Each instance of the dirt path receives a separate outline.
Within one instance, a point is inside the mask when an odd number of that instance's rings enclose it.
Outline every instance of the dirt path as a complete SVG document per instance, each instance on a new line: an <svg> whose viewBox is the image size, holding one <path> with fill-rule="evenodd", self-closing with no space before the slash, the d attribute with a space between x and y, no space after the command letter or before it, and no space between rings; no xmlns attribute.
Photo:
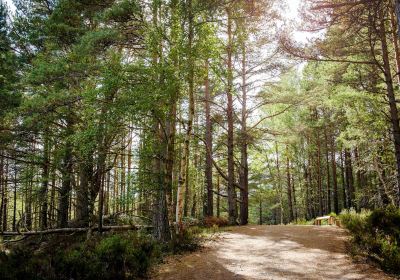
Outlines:
<svg viewBox="0 0 400 280"><path fill-rule="evenodd" d="M355 264L346 253L345 241L347 237L345 231L334 227L292 226L246 226L236 228L221 234L215 241L207 243L203 250L188 255L172 258L160 267L158 273L151 279L162 280L202 280L235 279L239 280L262 279L330 279L334 280L343 279L370 279L378 280L393 279L383 273L376 268L365 264Z"/></svg>

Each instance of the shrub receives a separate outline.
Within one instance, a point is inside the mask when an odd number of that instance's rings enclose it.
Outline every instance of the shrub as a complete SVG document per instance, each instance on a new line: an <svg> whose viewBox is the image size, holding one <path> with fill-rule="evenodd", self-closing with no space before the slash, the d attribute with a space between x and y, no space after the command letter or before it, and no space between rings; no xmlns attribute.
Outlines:
<svg viewBox="0 0 400 280"><path fill-rule="evenodd" d="M15 247L11 250L10 254L0 253L0 279L41 279L45 280L49 279L81 279L85 280L98 279L135 279L145 276L152 262L157 254L157 245L149 236L141 236L136 233L131 234L117 235L110 235L103 238L94 238L87 242L83 242L79 241L72 244L59 243L59 246L50 246L48 250L35 250L30 246L23 245Z"/></svg>
<svg viewBox="0 0 400 280"><path fill-rule="evenodd" d="M350 232L352 236L352 243L355 254L363 254L374 259L387 271L395 273L400 273L400 210L393 207L389 207L385 209L380 209L370 212L363 211L359 214L352 210L341 213L340 218L342 223Z"/></svg>
<svg viewBox="0 0 400 280"><path fill-rule="evenodd" d="M313 225L314 223L314 219L308 220L307 220L303 218L301 219L299 219L293 222L293 224L298 225Z"/></svg>
<svg viewBox="0 0 400 280"><path fill-rule="evenodd" d="M199 248L200 244L200 231L201 231L199 227L193 226L195 227L186 228L176 235L172 241L171 246L171 252L176 253L188 251L194 251Z"/></svg>
<svg viewBox="0 0 400 280"><path fill-rule="evenodd" d="M225 218L210 216L212 217L205 217L203 221L203 225L208 228L215 227L213 226L223 227L228 226L229 223L227 219Z"/></svg>

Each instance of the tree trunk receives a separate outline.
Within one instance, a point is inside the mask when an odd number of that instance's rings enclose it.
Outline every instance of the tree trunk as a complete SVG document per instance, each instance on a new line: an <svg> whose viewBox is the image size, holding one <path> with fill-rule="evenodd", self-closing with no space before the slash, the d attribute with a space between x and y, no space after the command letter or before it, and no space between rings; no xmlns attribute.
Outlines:
<svg viewBox="0 0 400 280"><path fill-rule="evenodd" d="M84 160L80 163L80 181L76 191L77 196L76 203L76 221L78 225L83 226L87 226L89 223L89 187L92 180L93 169L93 165L91 161L91 156L90 156Z"/></svg>
<svg viewBox="0 0 400 280"><path fill-rule="evenodd" d="M193 126L194 112L195 108L194 107L194 69L193 52L192 48L194 32L194 18L192 8L192 0L188 0L187 6L189 30L188 41L188 58L189 72L187 77L189 89L188 93L189 97L189 104L188 121L184 145L184 152L182 160L183 164L182 171L180 175L177 195L177 199L176 222L181 225L184 213L184 199L186 196L186 206L188 201L187 196L189 189L188 175L189 167L190 145L191 138Z"/></svg>
<svg viewBox="0 0 400 280"><path fill-rule="evenodd" d="M395 15L394 11L390 11L391 28L392 34L392 39L395 57L396 63L396 74L398 83L400 86L400 58L399 39L398 35L396 32L398 28L396 22ZM398 1L396 0L395 1L398 3Z"/></svg>
<svg viewBox="0 0 400 280"><path fill-rule="evenodd" d="M1 197L0 204L0 230L2 227L2 222L4 203L3 205L5 193L4 187L5 188L4 180L5 176L4 167L4 162L3 151L0 151L0 193Z"/></svg>
<svg viewBox="0 0 400 280"><path fill-rule="evenodd" d="M6 158L5 171L3 183L2 194L2 202L1 200L2 206L2 216L0 216L0 218L2 221L2 225L1 229L2 231L6 231L8 226L8 195L9 167L9 160L7 159Z"/></svg>
<svg viewBox="0 0 400 280"><path fill-rule="evenodd" d="M12 230L15 231L16 231L16 222L17 204L17 172L16 167L15 165L14 176L14 185L13 202L13 217Z"/></svg>
<svg viewBox="0 0 400 280"><path fill-rule="evenodd" d="M72 187L73 165L72 148L72 144L69 138L73 132L73 124L70 118L67 118L66 123L67 121L66 134L66 141L63 159L62 166L62 182L61 187L59 191L59 197L58 210L59 208L58 217L58 226L63 228L68 226L69 204L70 195Z"/></svg>
<svg viewBox="0 0 400 280"><path fill-rule="evenodd" d="M327 179L326 177L327 185L327 213L331 213L332 212L331 205L331 176L330 172L329 155L329 150L328 137L326 129L326 127L324 132L325 138L325 148L326 166L326 172Z"/></svg>
<svg viewBox="0 0 400 280"><path fill-rule="evenodd" d="M355 199L354 185L354 181L352 163L351 153L349 149L345 149L344 155L345 157L345 164L346 184L346 188L348 192L347 199L347 204L349 208L354 207Z"/></svg>
<svg viewBox="0 0 400 280"><path fill-rule="evenodd" d="M216 200L217 215L218 219L220 216L220 197L218 194ZM220 177L221 176L217 175L217 192L219 195L220 191Z"/></svg>
<svg viewBox="0 0 400 280"><path fill-rule="evenodd" d="M165 242L169 241L171 237L169 225L168 215L167 192L165 181L165 175L164 173L166 169L163 162L163 156L166 155L167 148L166 147L167 144L163 141L163 129L160 124L156 122L154 127L155 129L155 136L157 139L154 144L154 151L156 151L156 156L153 160L153 164L152 168L153 172L153 177L155 180L154 184L157 189L156 194L154 199L153 220L153 232L156 239L160 241Z"/></svg>
<svg viewBox="0 0 400 280"><path fill-rule="evenodd" d="M154 139L152 148L153 152L152 167L151 166L152 172L153 185L155 189L155 195L153 198L153 217L152 221L153 225L153 234L156 239L162 242L170 241L171 237L168 214L167 192L168 193L166 182L165 183L167 166L166 161L168 150L168 145L167 140L165 137L165 125L164 121L165 117L160 118L159 114L163 115L165 113L154 110L153 123L153 135ZM153 4L153 22L154 28L158 28L158 16L160 9L161 2L155 1ZM162 41L153 54L153 66L158 68L158 61L162 59ZM163 73L157 78L160 88L165 87Z"/></svg>
<svg viewBox="0 0 400 280"><path fill-rule="evenodd" d="M48 226L47 223L48 201L48 196L47 198L49 181L50 169L50 141L47 130L44 133L43 159L42 166L42 183L40 191L40 195L39 199L40 203L40 226L41 230L45 230Z"/></svg>
<svg viewBox="0 0 400 280"><path fill-rule="evenodd" d="M212 127L211 112L211 108L210 104L211 98L209 80L209 63L207 59L205 65L206 70L205 87L205 111L206 133L205 137L206 153L205 171L206 187L206 191L207 195L206 200L206 207L205 216L213 216L213 177L212 148Z"/></svg>
<svg viewBox="0 0 400 280"><path fill-rule="evenodd" d="M287 182L287 194L288 198L289 214L289 223L293 221L294 219L293 203L292 198L292 191L291 178L290 167L289 150L287 145L286 147L286 164Z"/></svg>
<svg viewBox="0 0 400 280"><path fill-rule="evenodd" d="M332 168L333 186L333 196L334 212L337 214L339 214L338 192L337 172L336 163L335 143L335 139L332 133L331 142L331 164Z"/></svg>
<svg viewBox="0 0 400 280"><path fill-rule="evenodd" d="M284 215L283 217L284 212L283 205L283 197L282 180L280 170L279 152L278 148L278 144L276 141L275 145L276 159L276 167L278 175L278 187L279 195L280 213L280 223L282 226Z"/></svg>
<svg viewBox="0 0 400 280"><path fill-rule="evenodd" d="M348 192L346 188L345 171L343 153L343 151L341 151L340 154L341 179L342 187L343 205L344 210L345 209L348 209L348 203L347 205L348 198L347 200Z"/></svg>
<svg viewBox="0 0 400 280"><path fill-rule="evenodd" d="M390 117L392 126L392 130L393 140L395 148L395 152L397 177L397 205L400 206L400 131L399 116L393 84L389 54L386 35L385 18L382 10L380 13L380 26L379 28L382 51L383 65L387 95L388 100L390 109Z"/></svg>
<svg viewBox="0 0 400 280"><path fill-rule="evenodd" d="M233 96L232 92L233 88L233 74L232 55L233 51L232 30L232 22L231 7L228 7L227 10L228 21L227 28L228 42L227 49L227 86L226 90L227 98L227 111L228 133L227 139L228 153L228 183L227 187L228 195L228 209L229 225L236 225L237 221L237 217L236 192L234 182L235 177L234 170L234 124L233 101Z"/></svg>
<svg viewBox="0 0 400 280"><path fill-rule="evenodd" d="M240 179L240 183L241 187L240 194L240 198L241 202L240 207L240 222L242 226L248 224L248 154L247 119L247 88L246 65L246 49L244 44L242 47L242 112L241 121L242 125L241 138L241 161L240 168L241 166Z"/></svg>
<svg viewBox="0 0 400 280"><path fill-rule="evenodd" d="M323 207L322 186L322 182L321 167L321 144L320 135L318 131L317 133L317 177L318 191L319 211L319 215L321 216L324 214Z"/></svg>

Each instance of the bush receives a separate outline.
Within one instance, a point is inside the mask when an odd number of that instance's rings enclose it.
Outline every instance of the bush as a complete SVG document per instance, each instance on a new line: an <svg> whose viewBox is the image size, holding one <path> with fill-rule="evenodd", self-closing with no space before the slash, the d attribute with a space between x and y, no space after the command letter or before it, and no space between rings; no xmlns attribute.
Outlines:
<svg viewBox="0 0 400 280"><path fill-rule="evenodd" d="M189 252L194 251L198 249L200 245L200 238L201 240L200 234L201 230L199 227L195 226L194 227L186 228L174 237L172 241L171 246L172 246L169 251L171 251L174 253L186 252L189 251Z"/></svg>
<svg viewBox="0 0 400 280"><path fill-rule="evenodd" d="M203 221L203 225L208 228L215 227L213 226L222 227L228 226L229 223L227 219L225 218L210 216L212 217L205 217Z"/></svg>
<svg viewBox="0 0 400 280"><path fill-rule="evenodd" d="M12 279L41 279L45 280L50 279L88 279L134 279L145 276L152 262L158 254L157 245L150 237L135 234L115 235L111 235L104 238L94 238L87 242L78 241L67 245L61 242L56 246L50 246L48 250L34 250L31 246L21 245L16 247L11 250L10 254L0 253L0 278L5 280Z"/></svg>
<svg viewBox="0 0 400 280"><path fill-rule="evenodd" d="M314 225L314 219L308 220L307 220L303 218L301 219L299 219L293 222L292 223L292 224L299 225Z"/></svg>
<svg viewBox="0 0 400 280"><path fill-rule="evenodd" d="M359 214L352 210L341 213L340 218L342 223L350 232L352 236L352 242L354 253L367 255L375 260L381 265L384 270L394 273L400 273L400 210L394 207L389 207L385 209L381 209L370 212L363 211Z"/></svg>

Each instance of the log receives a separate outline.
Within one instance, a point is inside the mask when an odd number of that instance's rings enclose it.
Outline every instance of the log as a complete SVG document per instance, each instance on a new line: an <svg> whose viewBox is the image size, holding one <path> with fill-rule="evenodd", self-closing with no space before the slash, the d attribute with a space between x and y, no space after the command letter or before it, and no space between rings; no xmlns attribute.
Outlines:
<svg viewBox="0 0 400 280"><path fill-rule="evenodd" d="M86 232L90 230L95 231L99 231L98 227L91 228L87 227L89 228L61 228L51 229L40 231L17 232L7 232L5 231L0 233L1 236L21 236L42 235L52 234L69 233ZM135 230L151 228L151 226L133 225L124 225L120 226L104 226L102 227L102 231L112 231L110 230L118 231L122 231Z"/></svg>

